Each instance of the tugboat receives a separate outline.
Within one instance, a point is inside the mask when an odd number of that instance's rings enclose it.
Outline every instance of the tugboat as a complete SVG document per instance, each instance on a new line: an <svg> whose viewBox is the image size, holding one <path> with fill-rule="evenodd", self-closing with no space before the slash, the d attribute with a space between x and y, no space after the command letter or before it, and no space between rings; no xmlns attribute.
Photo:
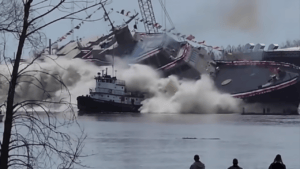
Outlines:
<svg viewBox="0 0 300 169"><path fill-rule="evenodd" d="M144 94L137 92L126 92L125 81L119 80L115 77L111 77L110 75L107 75L107 68L105 75L102 70L102 77L100 71L94 79L96 80L96 86L94 90L90 89L89 95L85 96L81 96L77 97L77 106L80 111L91 112L139 112L139 108L141 107L141 103L144 99Z"/></svg>

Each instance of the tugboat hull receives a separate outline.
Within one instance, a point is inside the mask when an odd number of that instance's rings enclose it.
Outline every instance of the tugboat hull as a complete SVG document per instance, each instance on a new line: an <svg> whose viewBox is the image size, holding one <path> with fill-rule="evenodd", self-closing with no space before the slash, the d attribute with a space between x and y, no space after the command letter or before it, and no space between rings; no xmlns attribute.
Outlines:
<svg viewBox="0 0 300 169"><path fill-rule="evenodd" d="M140 109L141 105L133 105L118 103L113 102L109 101L104 101L96 100L90 97L83 96L79 96L78 98L77 96L77 106L80 111L95 112L139 112L139 107Z"/></svg>

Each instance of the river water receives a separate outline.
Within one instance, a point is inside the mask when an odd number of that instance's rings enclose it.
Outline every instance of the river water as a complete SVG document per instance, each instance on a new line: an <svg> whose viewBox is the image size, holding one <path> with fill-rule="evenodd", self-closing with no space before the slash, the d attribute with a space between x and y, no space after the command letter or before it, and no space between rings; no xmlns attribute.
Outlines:
<svg viewBox="0 0 300 169"><path fill-rule="evenodd" d="M232 163L232 158L237 158L241 167L252 169L267 169L277 154L281 154L284 162L288 169L299 169L300 163L300 116L256 116L232 114L134 114L129 114L123 115L119 114L109 115L100 114L102 115L83 115L78 118L79 123L84 127L88 137L85 143L84 153L96 154L84 159L85 164L95 168L116 169L114 168L135 169L156 169L169 168L176 169L189 168L193 161L193 157L196 153L200 155L200 160L205 164L207 169L228 168ZM182 139L188 137L197 139Z"/></svg>
<svg viewBox="0 0 300 169"><path fill-rule="evenodd" d="M78 122L84 129L88 137L85 141L85 146L83 150L83 154L94 154L82 159L83 164L87 165L93 168L118 169L161 169L165 168L180 169L188 169L193 162L193 156L198 153L201 161L206 165L206 169L215 169L228 168L232 163L232 158L237 158L241 167L245 169L267 169L277 154L281 154L284 162L288 169L299 169L300 163L300 116L240 115L236 114L110 114L100 114L96 115L82 115L78 116ZM76 127L67 129L74 133L78 132ZM0 128L2 134L3 128L3 124ZM197 138L195 139L182 139L184 138Z"/></svg>

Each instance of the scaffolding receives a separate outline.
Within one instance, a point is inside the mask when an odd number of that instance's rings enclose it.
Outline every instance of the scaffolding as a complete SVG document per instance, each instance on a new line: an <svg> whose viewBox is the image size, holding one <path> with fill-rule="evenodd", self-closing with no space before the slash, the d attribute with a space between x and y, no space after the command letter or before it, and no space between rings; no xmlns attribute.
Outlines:
<svg viewBox="0 0 300 169"><path fill-rule="evenodd" d="M151 0L138 0L140 9L142 16L143 21L145 28L146 33L158 33L158 30L156 26L155 27L156 22L154 14Z"/></svg>

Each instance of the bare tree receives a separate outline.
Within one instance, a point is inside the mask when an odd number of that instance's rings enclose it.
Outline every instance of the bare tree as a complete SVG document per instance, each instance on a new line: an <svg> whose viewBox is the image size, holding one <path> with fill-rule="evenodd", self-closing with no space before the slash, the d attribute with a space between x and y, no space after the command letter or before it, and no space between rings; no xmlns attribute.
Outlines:
<svg viewBox="0 0 300 169"><path fill-rule="evenodd" d="M46 36L40 31L44 28L52 24L66 19L83 20L77 15L91 8L98 8L109 2L105 0L73 1L71 0L56 0L52 1L44 0L2 0L0 4L0 30L2 34L8 34L12 35L16 38L18 43L17 50L14 60L10 63L11 59L5 56L6 51L5 46L6 42L2 39L4 44L2 55L8 69L8 74L1 73L0 77L4 79L8 85L8 90L6 102L0 104L5 106L6 112L3 137L1 147L1 161L0 168L18 168L22 167L31 168L51 168L55 166L59 168L72 168L76 164L80 164L79 159L85 136L84 133L77 138L72 137L59 127L72 123L75 118L71 118L74 114L69 98L70 94L67 87L64 82L58 74L52 74L40 67L40 69L29 69L33 64L38 65L37 61L40 55L38 55L25 65L21 65L23 48L27 47L34 48L34 50L39 50L44 47L42 43ZM51 78L55 81L53 85L59 86L61 91L67 93L67 95L62 95L61 100L53 99L53 91L44 84L43 77ZM30 97L31 93L26 94L29 97L21 97L19 91L26 91L26 87L22 89L21 85L27 83L33 85L43 93L40 96ZM57 115L53 110L53 105L65 105L65 111L71 114L62 121L58 119ZM59 12L61 16L49 21L45 18ZM70 11L71 2L77 7L75 12Z"/></svg>

